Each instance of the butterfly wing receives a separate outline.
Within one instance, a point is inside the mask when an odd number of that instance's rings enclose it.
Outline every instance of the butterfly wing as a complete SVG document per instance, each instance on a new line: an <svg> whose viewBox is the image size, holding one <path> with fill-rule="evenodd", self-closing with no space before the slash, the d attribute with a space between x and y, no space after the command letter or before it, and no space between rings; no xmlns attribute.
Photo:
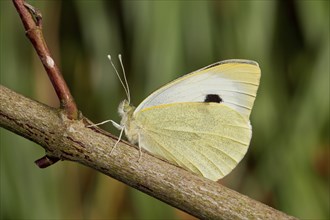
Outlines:
<svg viewBox="0 0 330 220"><path fill-rule="evenodd" d="M238 163L244 156L247 151L250 141L252 132L249 121L239 113L222 103L200 103L196 102L190 103L179 103L165 104L146 108L138 112L134 118L134 122L139 128L139 146L156 155L160 156L192 171L196 173L212 180L217 180L228 174Z"/></svg>
<svg viewBox="0 0 330 220"><path fill-rule="evenodd" d="M208 96L213 101L217 102L221 101L226 105L241 113L245 118L249 118L259 84L260 76L260 68L256 62L247 60L226 60L208 66L179 78L157 90L149 96L136 108L135 113L152 106L156 106L167 103L192 102L201 102L208 101Z"/></svg>

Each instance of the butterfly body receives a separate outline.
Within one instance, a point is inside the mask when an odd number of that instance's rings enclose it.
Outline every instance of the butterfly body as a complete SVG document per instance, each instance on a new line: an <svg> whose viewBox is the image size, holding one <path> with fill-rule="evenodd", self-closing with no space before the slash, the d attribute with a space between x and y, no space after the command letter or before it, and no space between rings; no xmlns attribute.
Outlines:
<svg viewBox="0 0 330 220"><path fill-rule="evenodd" d="M128 140L133 144L137 144L138 142L138 140L139 126L137 125L133 115L135 108L135 107L129 104L127 100L123 100L120 104L118 108L119 115L122 117L121 122L120 124L123 129L124 127L125 134Z"/></svg>
<svg viewBox="0 0 330 220"><path fill-rule="evenodd" d="M258 64L252 61L244 60L228 60L213 64L177 79L157 90L149 96L136 108L132 106L125 100L119 105L119 112L122 118L121 124L129 141L150 152L189 170L212 180L217 180L228 174L241 160L247 152L252 135L252 130L249 118L258 87L260 76L260 70Z"/></svg>

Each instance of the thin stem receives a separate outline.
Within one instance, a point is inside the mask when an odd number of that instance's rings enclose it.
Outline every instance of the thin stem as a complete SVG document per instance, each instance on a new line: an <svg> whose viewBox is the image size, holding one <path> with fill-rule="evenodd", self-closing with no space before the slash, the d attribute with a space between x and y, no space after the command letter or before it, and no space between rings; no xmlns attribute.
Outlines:
<svg viewBox="0 0 330 220"><path fill-rule="evenodd" d="M42 31L42 16L39 10L28 4L23 0L13 0L16 9L19 14L25 29L27 37L28 37L35 49L46 71L51 82L60 101L61 108L65 110L66 114L69 119L78 119L78 110L74 100L67 86L65 81L52 56L44 39Z"/></svg>
<svg viewBox="0 0 330 220"><path fill-rule="evenodd" d="M40 168L45 168L57 162L58 160L59 162L59 158L47 156L48 155L44 156L41 158L35 161L35 164Z"/></svg>

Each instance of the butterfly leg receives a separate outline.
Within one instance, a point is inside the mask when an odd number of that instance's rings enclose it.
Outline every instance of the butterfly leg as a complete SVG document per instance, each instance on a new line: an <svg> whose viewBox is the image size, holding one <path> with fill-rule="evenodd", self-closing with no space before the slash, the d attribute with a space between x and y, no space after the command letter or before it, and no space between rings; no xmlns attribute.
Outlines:
<svg viewBox="0 0 330 220"><path fill-rule="evenodd" d="M112 123L114 127L115 127L119 130L122 130L122 126L114 121L112 120L107 120L99 123L86 126L87 127L96 127L96 126L104 124L110 122Z"/></svg>
<svg viewBox="0 0 330 220"><path fill-rule="evenodd" d="M139 156L138 161L139 163L142 157L142 149L140 145L140 134L138 134L138 142L139 152Z"/></svg>
<svg viewBox="0 0 330 220"><path fill-rule="evenodd" d="M112 154L117 145L121 140L123 132L125 129L125 127L119 124L112 120L108 120L95 124L89 125L86 127L93 127L104 124L110 122L112 123L114 127L116 127L119 131L120 129L120 134L118 138L118 139L115 144L112 148L110 152L110 156Z"/></svg>
<svg viewBox="0 0 330 220"><path fill-rule="evenodd" d="M110 156L112 154L117 145L121 140L124 129L125 128L121 126L121 129L120 134L118 138L118 139L115 144L112 148L110 152Z"/></svg>

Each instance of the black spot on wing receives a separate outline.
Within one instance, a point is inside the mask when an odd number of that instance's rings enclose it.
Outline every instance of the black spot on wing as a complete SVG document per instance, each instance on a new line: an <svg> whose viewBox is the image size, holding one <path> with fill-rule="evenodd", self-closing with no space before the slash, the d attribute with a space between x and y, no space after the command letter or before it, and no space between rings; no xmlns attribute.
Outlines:
<svg viewBox="0 0 330 220"><path fill-rule="evenodd" d="M204 102L212 102L219 103L223 102L222 98L217 94L207 94L204 100Z"/></svg>

